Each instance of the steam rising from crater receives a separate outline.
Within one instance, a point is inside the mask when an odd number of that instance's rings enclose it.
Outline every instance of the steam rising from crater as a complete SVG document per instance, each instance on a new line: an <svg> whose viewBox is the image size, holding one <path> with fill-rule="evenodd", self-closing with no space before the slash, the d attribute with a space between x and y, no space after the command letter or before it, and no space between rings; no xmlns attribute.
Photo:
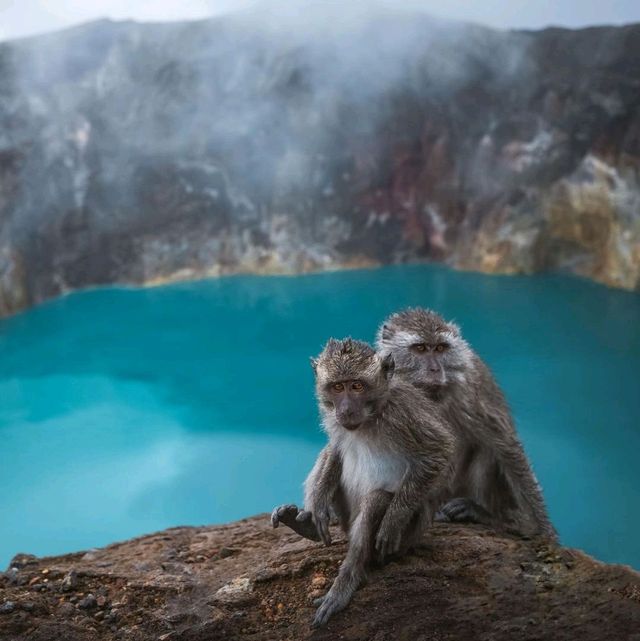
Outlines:
<svg viewBox="0 0 640 641"><path fill-rule="evenodd" d="M485 28L442 20L389 3L296 2L261 6L226 17L176 26L102 22L16 44L9 59L15 82L27 99L24 109L41 122L39 136L67 150L66 167L73 173L96 152L117 159L110 181L126 179L134 158L139 171L144 171L145 159L155 166L163 158L172 163L205 157L202 174L212 164L241 184L251 200L273 199L295 188L335 193L339 187L330 183L327 164L345 164L338 175L349 173L345 132L368 156L375 155L390 113L404 102L409 120L426 101L437 109L446 110L453 95L475 78L489 77L507 85L514 74L522 73L524 54L523 38L499 38ZM136 199L120 190L114 208ZM127 185L127 192L135 189L135 180Z"/></svg>
<svg viewBox="0 0 640 641"><path fill-rule="evenodd" d="M619 72L635 68L634 28L586 31L508 32L440 19L393 3L310 3L263 4L242 12L208 20L170 24L101 21L36 38L0 44L0 293L18 288L21 300L36 300L83 285L118 281L139 282L241 271L296 272L338 266L430 259L494 271L530 271L558 263L554 253L540 251L559 193L552 185L577 171L587 153L610 127L618 145L635 140L629 118L637 92L636 80ZM597 274L609 269L605 260L584 266L595 246L581 239L565 253L567 231L563 231L560 265ZM636 236L612 224L621 236L624 282L635 282L635 254L628 247ZM606 204L617 221L620 198ZM626 173L625 190L636 192L633 175Z"/></svg>

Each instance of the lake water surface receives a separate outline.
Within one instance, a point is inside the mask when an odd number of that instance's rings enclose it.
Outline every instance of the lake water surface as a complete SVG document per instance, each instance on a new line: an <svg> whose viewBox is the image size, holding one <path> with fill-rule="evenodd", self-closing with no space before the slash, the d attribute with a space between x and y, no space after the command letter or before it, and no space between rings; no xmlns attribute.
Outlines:
<svg viewBox="0 0 640 641"><path fill-rule="evenodd" d="M221 523L270 509L277 503L301 500L301 484L324 440L317 421L309 356L317 354L328 336L373 339L378 322L388 313L408 305L430 306L460 323L467 338L490 365L505 390L563 543L584 549L602 560L640 566L640 296L558 276L496 277L456 272L433 266L404 266L381 269L294 277L232 277L143 290L103 289L69 295L0 323L0 569L19 551L45 555L89 548L179 524Z"/></svg>

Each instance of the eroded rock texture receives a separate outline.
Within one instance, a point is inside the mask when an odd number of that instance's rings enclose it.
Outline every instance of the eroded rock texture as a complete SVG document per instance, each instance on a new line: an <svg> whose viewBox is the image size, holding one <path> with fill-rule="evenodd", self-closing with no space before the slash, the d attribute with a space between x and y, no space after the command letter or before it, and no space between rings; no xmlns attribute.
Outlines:
<svg viewBox="0 0 640 641"><path fill-rule="evenodd" d="M348 609L334 617L325 629L313 631L310 627L314 609L310 601L327 590L347 549L336 530L336 543L328 548L301 539L287 528L271 529L266 514L223 526L173 529L85 553L40 559L18 554L0 582L0 639L25 641L126 639L132 641L181 640L232 641L241 639L391 641L403 640L420 641L462 640L489 641L604 641L637 641L640 634L640 575L626 567L604 565L579 552L499 535L477 526L436 525L415 553L373 572L368 584L358 592Z"/></svg>
<svg viewBox="0 0 640 641"><path fill-rule="evenodd" d="M637 290L640 282L640 25L533 32L505 32L439 20L409 12L336 13L312 3L304 16L270 15L260 10L203 22L155 25L99 22L55 34L0 45L0 312L7 313L71 289L99 283L142 283L236 272L289 272L436 259L463 268L506 273L557 269L577 273L614 286Z"/></svg>

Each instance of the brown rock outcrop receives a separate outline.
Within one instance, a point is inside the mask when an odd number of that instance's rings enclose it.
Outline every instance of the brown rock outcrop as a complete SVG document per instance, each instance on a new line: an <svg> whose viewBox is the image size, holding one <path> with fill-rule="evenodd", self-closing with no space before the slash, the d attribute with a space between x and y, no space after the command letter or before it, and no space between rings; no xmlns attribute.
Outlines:
<svg viewBox="0 0 640 641"><path fill-rule="evenodd" d="M627 567L603 565L580 552L497 534L478 526L436 525L415 553L373 571L369 583L358 592L349 608L336 616L325 629L311 630L312 600L328 588L346 551L342 540L327 548L301 539L285 528L271 530L266 514L223 526L176 528L88 552L40 559L18 554L0 582L0 640L45 641L60 639L79 641L125 640L198 641L340 639L359 641L434 640L514 641L521 640L637 641L640 636L640 575Z"/></svg>

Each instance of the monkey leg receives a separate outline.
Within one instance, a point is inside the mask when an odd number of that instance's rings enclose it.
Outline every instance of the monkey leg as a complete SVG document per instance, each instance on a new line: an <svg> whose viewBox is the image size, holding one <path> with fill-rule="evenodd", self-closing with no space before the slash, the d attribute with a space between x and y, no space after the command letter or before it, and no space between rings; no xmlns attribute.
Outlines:
<svg viewBox="0 0 640 641"><path fill-rule="evenodd" d="M376 490L366 495L362 502L360 510L350 527L349 546L346 557L340 568L338 575L329 591L322 599L312 624L315 627L325 625L332 615L340 611L346 607L352 598L354 593L365 579L367 566L372 561L375 534L392 498L392 494L382 490Z"/></svg>
<svg viewBox="0 0 640 641"><path fill-rule="evenodd" d="M463 498L461 497L452 499L442 506L436 516L435 521L455 522L460 523L469 522L487 525L493 525L495 520L488 510L469 498Z"/></svg>
<svg viewBox="0 0 640 641"><path fill-rule="evenodd" d="M314 541L320 541L321 538L316 526L313 521L311 513L304 510L300 510L295 504L286 504L273 509L271 516L271 523L274 528L278 528L280 523L285 525L301 536Z"/></svg>

